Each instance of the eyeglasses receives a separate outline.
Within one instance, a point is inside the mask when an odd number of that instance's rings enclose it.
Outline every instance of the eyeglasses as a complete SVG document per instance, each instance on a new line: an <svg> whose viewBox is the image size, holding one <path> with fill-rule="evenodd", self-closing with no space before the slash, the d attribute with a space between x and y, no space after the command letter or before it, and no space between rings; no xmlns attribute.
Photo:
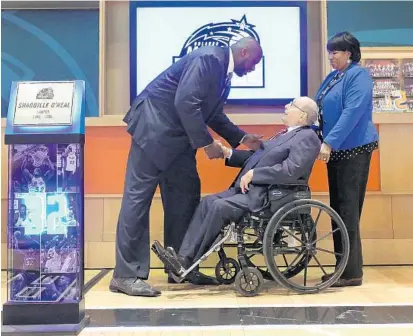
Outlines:
<svg viewBox="0 0 413 336"><path fill-rule="evenodd" d="M301 111L306 114L308 113L302 109L295 104L294 101L292 101L288 104L292 106L293 106Z"/></svg>

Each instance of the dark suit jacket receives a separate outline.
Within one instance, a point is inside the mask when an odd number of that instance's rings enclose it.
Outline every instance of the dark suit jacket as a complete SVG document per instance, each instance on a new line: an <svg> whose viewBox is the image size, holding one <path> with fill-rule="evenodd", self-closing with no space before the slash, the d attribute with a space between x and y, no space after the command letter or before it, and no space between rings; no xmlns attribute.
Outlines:
<svg viewBox="0 0 413 336"><path fill-rule="evenodd" d="M199 48L172 65L151 82L136 98L132 104L124 119L127 124L127 130L131 135L134 141L139 145L161 170L165 169L180 153L189 148L198 149L210 144L213 140L208 131L208 126L228 141L232 147L236 148L245 133L232 123L223 112L223 106L229 94L229 85L225 86L229 60L229 48L207 46Z"/></svg>
<svg viewBox="0 0 413 336"><path fill-rule="evenodd" d="M242 167L242 169L232 184L239 192L240 181L243 175L251 169L254 169L253 177L247 194L249 199L248 204L250 211L255 212L260 211L266 202L267 192L269 185L278 184L293 183L303 179L308 180L310 174L315 161L320 151L321 143L316 133L310 127L301 127L281 135L272 140L264 142L264 149L256 152L234 150L232 155L229 160L226 160L226 165L233 167Z"/></svg>

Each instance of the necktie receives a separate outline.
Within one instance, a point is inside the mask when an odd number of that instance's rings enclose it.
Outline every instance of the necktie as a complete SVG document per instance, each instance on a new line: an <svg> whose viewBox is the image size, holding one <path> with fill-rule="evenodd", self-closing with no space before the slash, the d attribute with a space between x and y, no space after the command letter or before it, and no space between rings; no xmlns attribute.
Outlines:
<svg viewBox="0 0 413 336"><path fill-rule="evenodd" d="M229 88L231 81L232 77L232 73L228 74L228 75L225 81L225 83L223 89L221 93L221 97L224 96L225 93L228 88L229 90Z"/></svg>
<svg viewBox="0 0 413 336"><path fill-rule="evenodd" d="M263 149L258 149L246 162L244 166L239 174L236 179L235 186L237 188L239 188L240 182L241 177L247 172L254 166L256 165L263 155L265 150ZM287 133L288 129L289 128L285 128L269 139L268 141L272 140L281 135Z"/></svg>
<svg viewBox="0 0 413 336"><path fill-rule="evenodd" d="M226 79L225 85L226 87L229 83L230 85L230 83L232 79L233 73L231 73L233 72L229 73Z"/></svg>
<svg viewBox="0 0 413 336"><path fill-rule="evenodd" d="M288 129L289 128L286 128L282 130L273 136L274 137L269 138L269 140L272 140L281 135L287 133Z"/></svg>

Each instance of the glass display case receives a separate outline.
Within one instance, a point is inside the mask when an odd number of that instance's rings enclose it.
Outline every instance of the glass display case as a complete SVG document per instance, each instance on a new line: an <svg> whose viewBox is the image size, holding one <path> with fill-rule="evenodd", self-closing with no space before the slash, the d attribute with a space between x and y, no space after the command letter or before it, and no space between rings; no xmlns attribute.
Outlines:
<svg viewBox="0 0 413 336"><path fill-rule="evenodd" d="M12 82L8 114L6 122L5 142L8 147L8 202L7 243L8 263L7 300L3 307L3 328L28 333L36 332L36 326L43 325L53 334L70 333L80 329L87 323L83 291L84 283L84 177L85 85L84 81L70 81L42 82L31 81L27 82Z"/></svg>
<svg viewBox="0 0 413 336"><path fill-rule="evenodd" d="M413 112L413 59L407 58L396 58L392 59L384 58L370 58L362 61L362 64L369 70L374 82L373 93L374 112Z"/></svg>
<svg viewBox="0 0 413 336"><path fill-rule="evenodd" d="M83 222L83 178L81 168L83 164L83 145L74 143L72 144L14 144L9 146L9 173L8 260L8 301L13 302L78 302L82 296L83 272Z"/></svg>

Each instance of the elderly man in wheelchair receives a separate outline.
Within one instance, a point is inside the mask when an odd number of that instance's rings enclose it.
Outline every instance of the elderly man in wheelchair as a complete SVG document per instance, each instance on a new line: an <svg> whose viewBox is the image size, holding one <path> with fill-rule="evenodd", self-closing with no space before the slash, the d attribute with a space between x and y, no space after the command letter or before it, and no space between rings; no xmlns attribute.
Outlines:
<svg viewBox="0 0 413 336"><path fill-rule="evenodd" d="M156 240L151 248L171 273L176 282L188 281L194 284L202 285L235 284L236 290L245 296L258 295L265 278L300 293L315 293L330 287L338 280L347 262L349 250L349 242L347 232L343 222L334 210L319 201L313 200L307 182L321 145L318 136L311 127L317 120L318 107L314 101L307 97L299 97L286 106L283 116L283 121L288 128L263 143L262 148L256 151L233 150L221 145L227 166L242 168L228 190L204 197L194 214L179 251L175 251L170 247L165 248ZM216 279L198 272L198 265L216 250L220 259L215 270ZM232 241L237 248L237 260L227 257L223 247L226 241ZM265 266L261 267L255 265L250 259L255 256L263 257ZM340 246L333 244L331 238L335 235L344 235ZM321 219L321 213L328 215L325 221ZM331 273L327 273L329 267L333 269ZM333 248L328 248L328 243L332 244ZM332 231L326 232L329 225ZM316 276L310 276L311 270ZM323 252L325 256L319 256Z"/></svg>

